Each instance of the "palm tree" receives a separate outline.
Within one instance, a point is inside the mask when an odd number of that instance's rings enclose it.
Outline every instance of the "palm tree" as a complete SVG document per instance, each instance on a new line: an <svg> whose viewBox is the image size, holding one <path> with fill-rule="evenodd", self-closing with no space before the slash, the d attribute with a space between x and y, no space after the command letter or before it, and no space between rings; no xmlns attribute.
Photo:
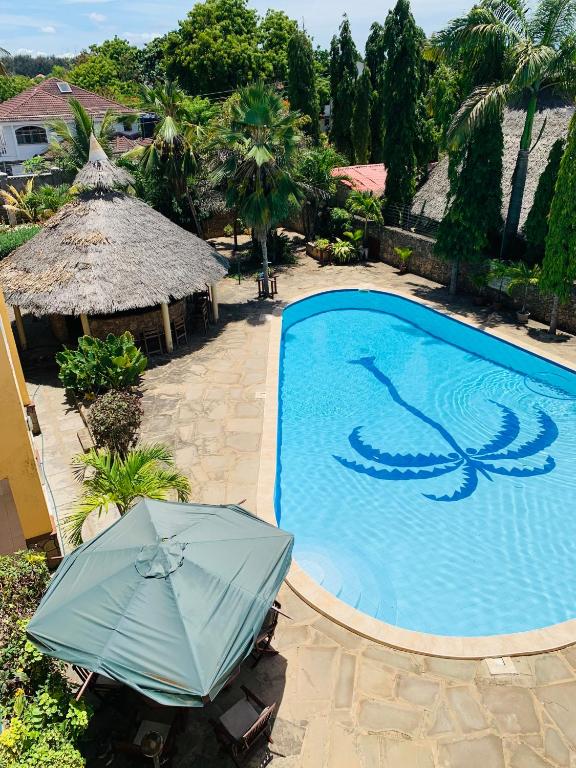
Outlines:
<svg viewBox="0 0 576 768"><path fill-rule="evenodd" d="M165 499L169 491L175 490L179 501L187 501L191 490L189 480L175 468L172 454L168 448L160 444L155 444L129 450L125 456L106 450L92 449L85 454L78 454L73 461L73 468L77 479L82 483L83 489L82 495L76 508L67 519L66 528L69 540L75 546L82 542L82 526L92 512L97 511L99 516L108 512L110 505L114 505L123 516L130 508L138 497L143 497L160 500Z"/></svg>
<svg viewBox="0 0 576 768"><path fill-rule="evenodd" d="M334 168L346 166L348 161L330 145L320 145L309 149L301 153L295 173L295 177L300 184L305 194L306 202L303 208L303 217L306 237L310 240L314 237L319 210L328 200L336 194L338 181L345 178L342 174L334 175Z"/></svg>
<svg viewBox="0 0 576 768"><path fill-rule="evenodd" d="M227 179L227 203L247 225L253 228L262 252L263 285L265 293L269 295L268 272L267 236L271 229L286 217L291 207L302 201L304 196L301 187L295 179L296 155L303 139L299 129L302 118L298 113L288 111L280 95L272 88L262 83L257 83L240 89L237 98L231 105L230 123L218 133L214 143L224 151L224 158L213 175L215 181Z"/></svg>
<svg viewBox="0 0 576 768"><path fill-rule="evenodd" d="M23 188L19 190L14 185L7 185L7 190L0 190L0 199L4 208L15 215L16 221L19 219L28 222L34 222L34 212L29 202L29 198L32 193L33 187L34 179L30 178L26 182Z"/></svg>
<svg viewBox="0 0 576 768"><path fill-rule="evenodd" d="M357 190L352 190L349 195L346 202L346 207L349 212L354 215L364 219L364 241L366 241L367 236L368 220L383 222L382 209L382 202L371 193Z"/></svg>
<svg viewBox="0 0 576 768"><path fill-rule="evenodd" d="M63 158L64 162L72 170L80 170L88 161L91 135L93 132L105 153L110 157L111 149L111 140L114 136L116 123L133 115L121 115L111 110L107 111L100 124L96 125L93 119L81 104L76 99L72 98L68 101L73 114L73 127L61 119L48 122L48 128L57 138L51 140L51 145L55 154Z"/></svg>
<svg viewBox="0 0 576 768"><path fill-rule="evenodd" d="M127 153L126 157L137 159L142 170L148 176L161 175L167 180L178 198L185 198L195 224L198 235L202 238L202 227L199 215L191 194L188 181L190 176L197 170L197 160L194 150L194 145L198 135L198 127L189 122L187 95L173 82L169 81L152 89L143 85L141 89L141 102L144 109L157 115L159 120L156 126L152 143L146 147L139 147Z"/></svg>
<svg viewBox="0 0 576 768"><path fill-rule="evenodd" d="M450 129L450 138L455 145L463 143L470 134L498 115L506 104L523 99L525 114L524 128L518 152L502 245L504 255L508 244L518 231L531 147L533 139L533 128L539 95L550 88L570 96L576 92L576 0L539 0L534 10L523 0L484 0L465 16L452 21L448 27L436 37L436 44L450 55L460 55L471 67L480 66L497 53L504 54L504 75L500 82L485 84L474 89L457 114Z"/></svg>

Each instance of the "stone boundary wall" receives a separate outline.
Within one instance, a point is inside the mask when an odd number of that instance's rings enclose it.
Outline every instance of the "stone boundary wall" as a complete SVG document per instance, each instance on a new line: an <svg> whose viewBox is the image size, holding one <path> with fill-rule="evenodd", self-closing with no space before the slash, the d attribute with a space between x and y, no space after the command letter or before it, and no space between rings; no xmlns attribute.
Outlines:
<svg viewBox="0 0 576 768"><path fill-rule="evenodd" d="M446 286L450 283L451 264L434 254L435 241L431 238L408 231L382 225L371 221L368 227L368 237L378 241L380 260L393 266L400 267L401 261L394 251L395 247L410 248L414 251L408 263L408 271ZM551 298L541 293L535 288L530 288L528 296L528 308L533 318L546 324L549 322L552 303ZM572 300L560 308L559 317L559 328L576 335L576 291L573 290ZM478 290L471 281L465 265L461 266L458 290L467 293L478 294ZM490 298L497 299L511 309L518 306L518 301L514 302L508 295L489 288L488 293ZM363 221L355 217L355 226L363 228Z"/></svg>

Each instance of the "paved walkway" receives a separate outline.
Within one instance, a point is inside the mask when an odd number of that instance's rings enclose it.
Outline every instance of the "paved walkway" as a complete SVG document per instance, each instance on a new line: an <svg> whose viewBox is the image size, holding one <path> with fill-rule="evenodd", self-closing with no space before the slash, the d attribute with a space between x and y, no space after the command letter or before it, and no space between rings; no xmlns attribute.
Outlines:
<svg viewBox="0 0 576 768"><path fill-rule="evenodd" d="M284 587L280 599L292 621L281 619L277 635L278 657L264 658L255 670L244 670L244 680L265 699L280 702L274 730L274 766L284 768L576 768L576 647L560 652L514 659L515 674L491 675L485 661L458 661L417 656L368 642L319 615ZM264 400L270 314L279 312L284 302L305 291L354 284L400 289L438 303L440 308L500 327L502 320L463 301L448 305L445 289L414 275L401 276L385 264L320 268L316 262L303 256L298 267L289 268L279 279L280 301L256 301L253 281L224 280L221 286L221 322L205 337L195 334L189 351L152 367L145 375L143 441L161 440L173 447L179 467L191 477L194 501L217 503L241 503L255 509ZM38 411L44 430L46 465L58 499L69 500L74 489L67 466L77 422L64 413L62 391L44 384L39 391ZM211 712L193 711L177 767L222 768L232 764L219 753L206 721ZM563 344L554 344L551 351L576 364L576 342L572 339ZM220 696L213 708L216 712L238 696L238 689ZM527 330L506 325L510 338L525 336Z"/></svg>

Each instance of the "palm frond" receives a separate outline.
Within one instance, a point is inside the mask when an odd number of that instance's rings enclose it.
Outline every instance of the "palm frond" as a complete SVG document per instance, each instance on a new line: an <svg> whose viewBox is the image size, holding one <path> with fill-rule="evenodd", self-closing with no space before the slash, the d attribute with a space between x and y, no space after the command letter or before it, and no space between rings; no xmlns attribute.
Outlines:
<svg viewBox="0 0 576 768"><path fill-rule="evenodd" d="M538 44L558 48L566 37L573 34L576 21L576 0L540 0L531 19L529 27L530 37Z"/></svg>
<svg viewBox="0 0 576 768"><path fill-rule="evenodd" d="M484 86L475 89L456 114L448 132L448 139L454 148L461 146L474 131L480 129L487 123L500 118L504 107L513 93L508 83Z"/></svg>

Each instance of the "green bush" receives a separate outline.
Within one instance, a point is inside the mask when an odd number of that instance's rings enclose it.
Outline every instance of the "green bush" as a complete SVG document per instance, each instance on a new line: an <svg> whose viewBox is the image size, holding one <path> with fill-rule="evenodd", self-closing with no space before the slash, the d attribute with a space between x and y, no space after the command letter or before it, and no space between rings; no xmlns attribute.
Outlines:
<svg viewBox="0 0 576 768"><path fill-rule="evenodd" d="M352 216L348 211L342 208L334 208L330 210L329 218L330 236L333 238L342 237L345 231L351 230L352 226Z"/></svg>
<svg viewBox="0 0 576 768"><path fill-rule="evenodd" d="M136 444L140 429L142 417L142 410L140 398L137 394L126 391L111 390L97 398L95 402L91 407L88 416L89 425L96 445L100 448L105 448L113 452L125 455L129 449Z"/></svg>
<svg viewBox="0 0 576 768"><path fill-rule="evenodd" d="M0 259L5 257L18 247L26 242L33 237L36 233L40 231L41 227L37 225L26 225L12 228L0 229Z"/></svg>
<svg viewBox="0 0 576 768"><path fill-rule="evenodd" d="M80 337L77 350L66 349L56 354L56 361L59 366L59 377L65 388L78 396L93 395L113 389L126 389L136 384L147 365L147 359L135 344L132 334L126 332L118 337L110 333L105 340L87 336Z"/></svg>

